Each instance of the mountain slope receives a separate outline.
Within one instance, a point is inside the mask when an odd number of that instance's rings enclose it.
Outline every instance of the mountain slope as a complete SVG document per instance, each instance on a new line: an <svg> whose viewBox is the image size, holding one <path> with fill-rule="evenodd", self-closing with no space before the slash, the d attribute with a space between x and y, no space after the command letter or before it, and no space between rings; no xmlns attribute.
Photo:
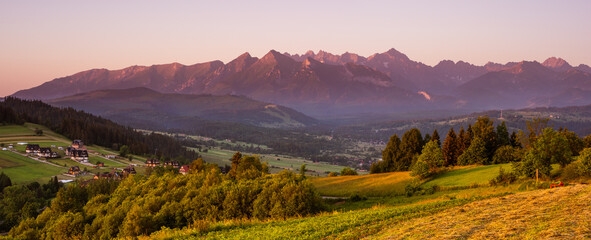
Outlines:
<svg viewBox="0 0 591 240"><path fill-rule="evenodd" d="M171 121L175 119L190 118L230 122L237 122L259 126L276 127L298 127L316 124L316 120L292 109L280 106L257 101L240 96L225 95L221 96L178 94L163 94L147 88L136 88L117 90L100 90L46 101L53 105L63 107L71 107L109 118L113 117L128 122L135 120L141 122L150 121L157 122L167 119Z"/></svg>

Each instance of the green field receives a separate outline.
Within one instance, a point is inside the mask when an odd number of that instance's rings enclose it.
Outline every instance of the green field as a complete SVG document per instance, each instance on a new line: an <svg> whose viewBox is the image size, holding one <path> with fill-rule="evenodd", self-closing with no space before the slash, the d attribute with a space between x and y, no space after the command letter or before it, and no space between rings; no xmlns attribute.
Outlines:
<svg viewBox="0 0 591 240"><path fill-rule="evenodd" d="M426 186L432 186L434 185L447 187L448 186L469 186L475 184L488 184L490 179L492 179L497 176L499 172L499 168L501 167L507 172L512 171L512 167L510 163L505 164L482 166L476 166L458 167L458 168L444 173L431 180L423 184Z"/></svg>
<svg viewBox="0 0 591 240"><path fill-rule="evenodd" d="M395 172L393 173L386 173L366 175L356 176L346 176L330 177L314 178L311 181L322 196L327 196L348 197L355 194L371 197L379 197L399 195L404 193L405 186L411 182L412 178L408 172Z"/></svg>
<svg viewBox="0 0 591 240"><path fill-rule="evenodd" d="M271 173L277 173L285 169L298 172L302 164L306 164L307 174L313 176L327 176L327 172L339 172L344 168L341 166L333 165L321 162L315 162L308 160L283 155L259 154L261 161L269 164ZM205 162L217 164L218 166L231 165L231 161L230 160L235 153L235 151L213 148L205 152L200 152ZM248 153L241 153L244 155L253 155ZM191 149L197 151L196 147ZM364 174L362 171L360 174Z"/></svg>
<svg viewBox="0 0 591 240"><path fill-rule="evenodd" d="M68 170L39 162L31 159L9 151L0 151L0 162L4 162L8 161L15 164L19 164L17 166L7 167L4 166L0 167L0 171L5 173L6 175L10 177L13 183L21 183L37 181L38 182L45 183L52 176L60 175Z"/></svg>

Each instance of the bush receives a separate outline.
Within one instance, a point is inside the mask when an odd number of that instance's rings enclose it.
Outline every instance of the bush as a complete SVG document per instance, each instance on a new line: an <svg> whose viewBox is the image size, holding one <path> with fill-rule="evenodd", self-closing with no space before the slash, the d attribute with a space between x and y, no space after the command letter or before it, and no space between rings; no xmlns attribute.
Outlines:
<svg viewBox="0 0 591 240"><path fill-rule="evenodd" d="M581 176L580 173L580 162L578 161L576 161L571 163L562 169L562 172L560 176L561 176L563 180L571 180L579 178Z"/></svg>
<svg viewBox="0 0 591 240"><path fill-rule="evenodd" d="M361 196L357 194L352 195L349 199L351 202L355 202L367 200L367 197Z"/></svg>
<svg viewBox="0 0 591 240"><path fill-rule="evenodd" d="M336 172L330 172L328 175L328 177L335 177L340 175Z"/></svg>
<svg viewBox="0 0 591 240"><path fill-rule="evenodd" d="M496 150L493 159L492 163L495 164L507 163L512 162L520 161L521 159L521 155L519 151L513 147L508 145L500 147Z"/></svg>
<svg viewBox="0 0 591 240"><path fill-rule="evenodd" d="M342 169L341 174L342 176L351 175L358 175L358 173L354 170L348 167L346 167Z"/></svg>
<svg viewBox="0 0 591 240"><path fill-rule="evenodd" d="M511 172L505 172L503 168L501 167L499 167L499 174L494 178L489 181L489 184L492 186L501 185L499 184L506 185L511 184L517 180L517 175Z"/></svg>
<svg viewBox="0 0 591 240"><path fill-rule="evenodd" d="M582 151L581 151L579 156L578 157L578 161L580 162L579 167L579 174L583 176L591 177L591 148L586 148Z"/></svg>
<svg viewBox="0 0 591 240"><path fill-rule="evenodd" d="M424 179L430 176L430 171L428 163L422 160L418 160L412 167L410 175L413 176L419 177L420 179Z"/></svg>

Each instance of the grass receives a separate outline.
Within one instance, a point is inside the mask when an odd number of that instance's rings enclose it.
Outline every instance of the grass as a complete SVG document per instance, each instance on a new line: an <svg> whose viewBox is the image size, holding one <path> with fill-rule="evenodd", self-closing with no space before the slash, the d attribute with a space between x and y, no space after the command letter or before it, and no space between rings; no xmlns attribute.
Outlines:
<svg viewBox="0 0 591 240"><path fill-rule="evenodd" d="M277 173L285 169L298 172L302 164L306 164L306 168L310 171L306 174L313 176L327 176L327 172L339 172L342 170L343 166L332 165L324 162L315 162L305 159L282 155L266 154L259 154L260 158L262 162L267 162L270 167L271 173ZM220 166L231 165L231 161L230 160L235 153L235 151L214 148L204 152L200 152L204 160L209 163L214 163ZM249 153L241 153L244 155L254 155ZM194 147L189 149L197 151Z"/></svg>
<svg viewBox="0 0 591 240"><path fill-rule="evenodd" d="M39 162L23 156L17 154L9 151L0 151L0 158L2 162L7 161L18 164L18 166L7 167L3 166L0 169L0 171L4 172L10 178L13 183L23 183L36 181L39 182L44 183L49 180L49 177L59 175L67 171L65 168L61 168Z"/></svg>
<svg viewBox="0 0 591 240"><path fill-rule="evenodd" d="M591 201L591 187L587 185L577 185L573 186L519 193L513 195L485 200L471 203L464 206L446 210L433 216L418 218L391 226L375 236L376 239L391 238L401 239L405 238L420 239L434 238L441 239L538 239L587 239L591 237Z"/></svg>
<svg viewBox="0 0 591 240"><path fill-rule="evenodd" d="M404 193L405 186L411 182L412 178L408 172L395 172L393 173L386 173L366 175L350 176L341 176L333 177L315 178L311 180L312 184L317 188L321 195L328 196L333 196L348 197L354 194L370 197L378 197L398 195Z"/></svg>
<svg viewBox="0 0 591 240"><path fill-rule="evenodd" d="M165 229L149 236L156 239L192 239L198 237L202 237L210 239L332 239L357 239L377 233L382 229L397 223L411 219L428 216L441 211L475 201L482 198L469 198L467 199L450 199L443 201L437 201L416 205L411 205L400 207L376 206L369 209L342 212L338 211L324 213L313 217L271 221L267 222L230 222L214 224L207 227L207 232L203 233L194 228L175 230Z"/></svg>
<svg viewBox="0 0 591 240"><path fill-rule="evenodd" d="M428 187L435 185L440 186L469 186L473 184L488 184L489 180L497 176L499 172L499 167L501 167L506 171L512 171L512 165L508 163L504 164L481 166L472 166L462 167L446 172L435 178L423 184Z"/></svg>

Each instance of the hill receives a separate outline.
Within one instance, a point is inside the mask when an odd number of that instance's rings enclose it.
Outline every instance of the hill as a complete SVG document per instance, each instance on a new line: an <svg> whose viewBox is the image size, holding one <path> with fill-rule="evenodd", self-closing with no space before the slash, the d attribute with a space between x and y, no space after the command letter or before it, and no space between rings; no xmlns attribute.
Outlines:
<svg viewBox="0 0 591 240"><path fill-rule="evenodd" d="M203 120L241 123L264 127L273 127L290 128L308 126L316 124L317 120L289 108L272 104L257 101L241 96L225 95L221 96L205 95L173 94L163 94L143 87L129 89L113 90L99 90L46 101L57 107L71 107L107 118L129 123L142 122L163 128L174 126L173 122L193 118L198 121Z"/></svg>
<svg viewBox="0 0 591 240"><path fill-rule="evenodd" d="M96 144L101 146L113 148L117 151L124 145L128 146L131 153L140 155L153 154L170 158L195 159L197 154L184 148L181 143L171 137L158 134L144 134L133 129L115 123L109 120L69 108L60 108L54 107L39 101L30 101L9 97L0 103L0 112L5 113L0 116L0 121L4 124L22 124L25 122L40 124L70 139L81 139L88 145Z"/></svg>

